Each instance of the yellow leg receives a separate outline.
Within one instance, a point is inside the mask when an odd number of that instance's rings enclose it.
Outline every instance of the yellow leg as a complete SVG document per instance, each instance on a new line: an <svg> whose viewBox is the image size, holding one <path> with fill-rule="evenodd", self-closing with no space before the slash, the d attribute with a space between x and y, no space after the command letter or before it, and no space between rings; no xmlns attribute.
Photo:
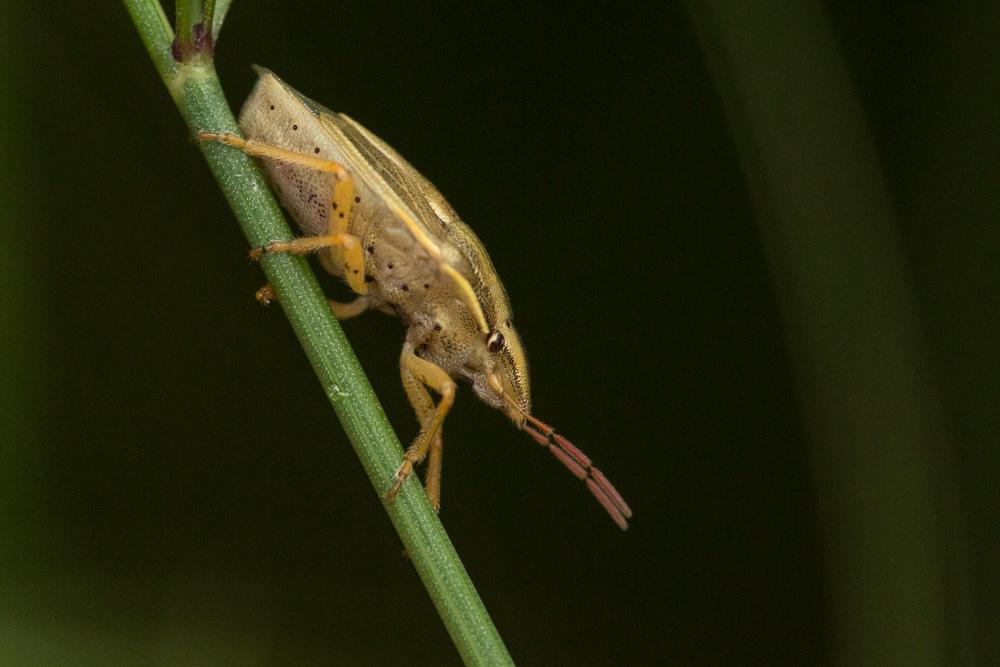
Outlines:
<svg viewBox="0 0 1000 667"><path fill-rule="evenodd" d="M412 344L408 342L404 346L401 358L401 374L404 388L422 426L420 433L405 453L404 458L386 495L387 500L392 501L408 477L412 474L414 466L425 458L429 450L435 447L440 451L443 447L440 441L441 426L453 403L456 387L454 382L442 368L417 356L414 352ZM434 455L436 462L436 470L429 470L429 485L432 481L434 486L428 486L426 493L436 509L439 502L440 478L440 453ZM427 388L439 393L440 399L435 407Z"/></svg>
<svg viewBox="0 0 1000 667"><path fill-rule="evenodd" d="M369 305L368 298L364 296L360 296L352 301L347 303L339 302L332 299L327 299L336 318L342 321L356 316L367 310Z"/></svg>
<svg viewBox="0 0 1000 667"><path fill-rule="evenodd" d="M347 235L351 212L354 202L354 184L350 172L337 162L315 157L253 140L247 140L234 134L200 132L197 140L218 142L234 147L249 155L300 166L331 174L333 181L327 235L315 238L322 239L342 239L313 246L302 242L295 246L273 243L265 250L269 252L292 252L303 254L325 248L332 252L336 249L342 249L344 261L344 276L350 287L358 294L367 294L367 286L364 280L364 257L360 243L355 236L352 244L342 240ZM292 244L310 240L301 238Z"/></svg>
<svg viewBox="0 0 1000 667"><path fill-rule="evenodd" d="M434 510L439 512L440 506L441 480L443 449L443 426L439 426L437 434L431 444L426 474L425 475L425 492Z"/></svg>
<svg viewBox="0 0 1000 667"><path fill-rule="evenodd" d="M323 249L341 246L345 248L355 247L359 245L357 237L344 233L319 236L300 237L288 242L280 241L273 241L265 246L253 249L250 253L250 258L257 261L263 253L289 253L302 255L316 252Z"/></svg>
<svg viewBox="0 0 1000 667"><path fill-rule="evenodd" d="M347 303L339 302L332 299L327 299L335 316L339 320L345 320L356 316L366 311L370 305L367 296L360 296L352 301ZM263 305L270 305L273 301L277 299L277 293L274 287L271 283L267 283L256 292L255 297Z"/></svg>

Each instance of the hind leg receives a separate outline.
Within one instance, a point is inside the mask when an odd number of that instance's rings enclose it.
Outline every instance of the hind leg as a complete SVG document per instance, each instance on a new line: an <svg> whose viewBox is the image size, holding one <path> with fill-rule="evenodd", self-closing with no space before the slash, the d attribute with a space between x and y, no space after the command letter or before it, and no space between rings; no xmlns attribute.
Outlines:
<svg viewBox="0 0 1000 667"><path fill-rule="evenodd" d="M257 257L266 252L290 252L296 254L307 254L325 249L343 251L344 276L352 290L359 294L368 293L364 278L364 257L359 239L348 233L351 210L355 201L353 179L349 171L339 163L252 140L248 140L231 133L224 134L201 132L198 136L199 141L214 141L234 147L249 155L300 166L331 174L333 180L326 235L300 238L290 242L275 242L251 252L251 257Z"/></svg>

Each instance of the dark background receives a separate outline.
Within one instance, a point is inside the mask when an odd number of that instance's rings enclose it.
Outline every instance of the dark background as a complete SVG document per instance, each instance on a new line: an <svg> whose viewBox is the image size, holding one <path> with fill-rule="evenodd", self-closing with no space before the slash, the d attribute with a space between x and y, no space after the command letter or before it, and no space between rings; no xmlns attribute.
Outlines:
<svg viewBox="0 0 1000 667"><path fill-rule="evenodd" d="M237 1L227 20L217 52L219 74L235 110L253 85L252 63L264 64L308 96L359 120L394 146L436 184L484 241L507 287L530 356L536 410L594 458L636 510L632 529L619 532L577 481L464 387L448 422L441 517L514 659L521 664L825 664L843 658L830 630L831 586L806 425L768 261L736 145L688 13L675 5L591 3L570 9L525 5ZM459 659L279 309L262 309L252 298L263 276L246 258L247 245L144 51L123 7L113 2L12 5L4 18L2 293L0 553L0 656L6 664L455 664ZM830 4L828 17L877 148L920 321L929 383L949 436L948 505L960 559L950 564L948 652L926 664L975 663L997 657L997 443L1000 390L997 129L998 17L925 3ZM403 331L397 321L375 313L345 323L345 329L402 441L416 432L396 371Z"/></svg>

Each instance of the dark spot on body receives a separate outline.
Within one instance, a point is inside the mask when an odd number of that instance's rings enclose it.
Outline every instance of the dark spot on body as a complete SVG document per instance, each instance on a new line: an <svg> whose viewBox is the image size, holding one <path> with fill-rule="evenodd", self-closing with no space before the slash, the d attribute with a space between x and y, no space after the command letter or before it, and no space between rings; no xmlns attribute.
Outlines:
<svg viewBox="0 0 1000 667"><path fill-rule="evenodd" d="M401 285L401 289L404 291L409 291L409 289L408 285L404 283L404 284Z"/></svg>
<svg viewBox="0 0 1000 667"><path fill-rule="evenodd" d="M391 270L392 269L394 268L394 265L390 263L391 264L388 264L387 268Z"/></svg>
<svg viewBox="0 0 1000 667"><path fill-rule="evenodd" d="M344 218L344 214L345 213L342 212L338 213L338 214L340 218Z"/></svg>
<svg viewBox="0 0 1000 667"><path fill-rule="evenodd" d="M366 274L364 279L366 283L370 283L374 281L374 277L369 274Z"/></svg>
<svg viewBox="0 0 1000 667"><path fill-rule="evenodd" d="M297 130L298 128L297 124L293 124L292 128L293 130Z"/></svg>
<svg viewBox="0 0 1000 667"><path fill-rule="evenodd" d="M368 253L373 254L375 249L373 245L369 245L367 248Z"/></svg>
<svg viewBox="0 0 1000 667"><path fill-rule="evenodd" d="M317 154L320 153L320 149L319 147L315 147L313 152Z"/></svg>
<svg viewBox="0 0 1000 667"><path fill-rule="evenodd" d="M430 288L430 284L428 283L424 283L423 287L425 288L423 289L428 289Z"/></svg>
<svg viewBox="0 0 1000 667"><path fill-rule="evenodd" d="M361 200L360 196L356 196L354 199L355 203L360 203L361 201Z"/></svg>
<svg viewBox="0 0 1000 667"><path fill-rule="evenodd" d="M353 272L355 275L359 273L360 273L359 269L354 269Z"/></svg>
<svg viewBox="0 0 1000 667"><path fill-rule="evenodd" d="M270 106L270 110L274 111L275 107L272 103Z"/></svg>
<svg viewBox="0 0 1000 667"><path fill-rule="evenodd" d="M338 204L334 201L333 203L332 201L332 207L335 211L338 207Z"/></svg>

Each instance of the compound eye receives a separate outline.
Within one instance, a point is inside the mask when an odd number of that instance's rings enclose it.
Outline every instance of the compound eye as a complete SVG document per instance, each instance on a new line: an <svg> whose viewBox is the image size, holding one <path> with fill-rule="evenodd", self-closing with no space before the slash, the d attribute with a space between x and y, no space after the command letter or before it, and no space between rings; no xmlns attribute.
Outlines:
<svg viewBox="0 0 1000 667"><path fill-rule="evenodd" d="M504 337L502 333L498 331L492 331L487 338L487 346L489 351L494 353L499 351L504 347L505 343Z"/></svg>

